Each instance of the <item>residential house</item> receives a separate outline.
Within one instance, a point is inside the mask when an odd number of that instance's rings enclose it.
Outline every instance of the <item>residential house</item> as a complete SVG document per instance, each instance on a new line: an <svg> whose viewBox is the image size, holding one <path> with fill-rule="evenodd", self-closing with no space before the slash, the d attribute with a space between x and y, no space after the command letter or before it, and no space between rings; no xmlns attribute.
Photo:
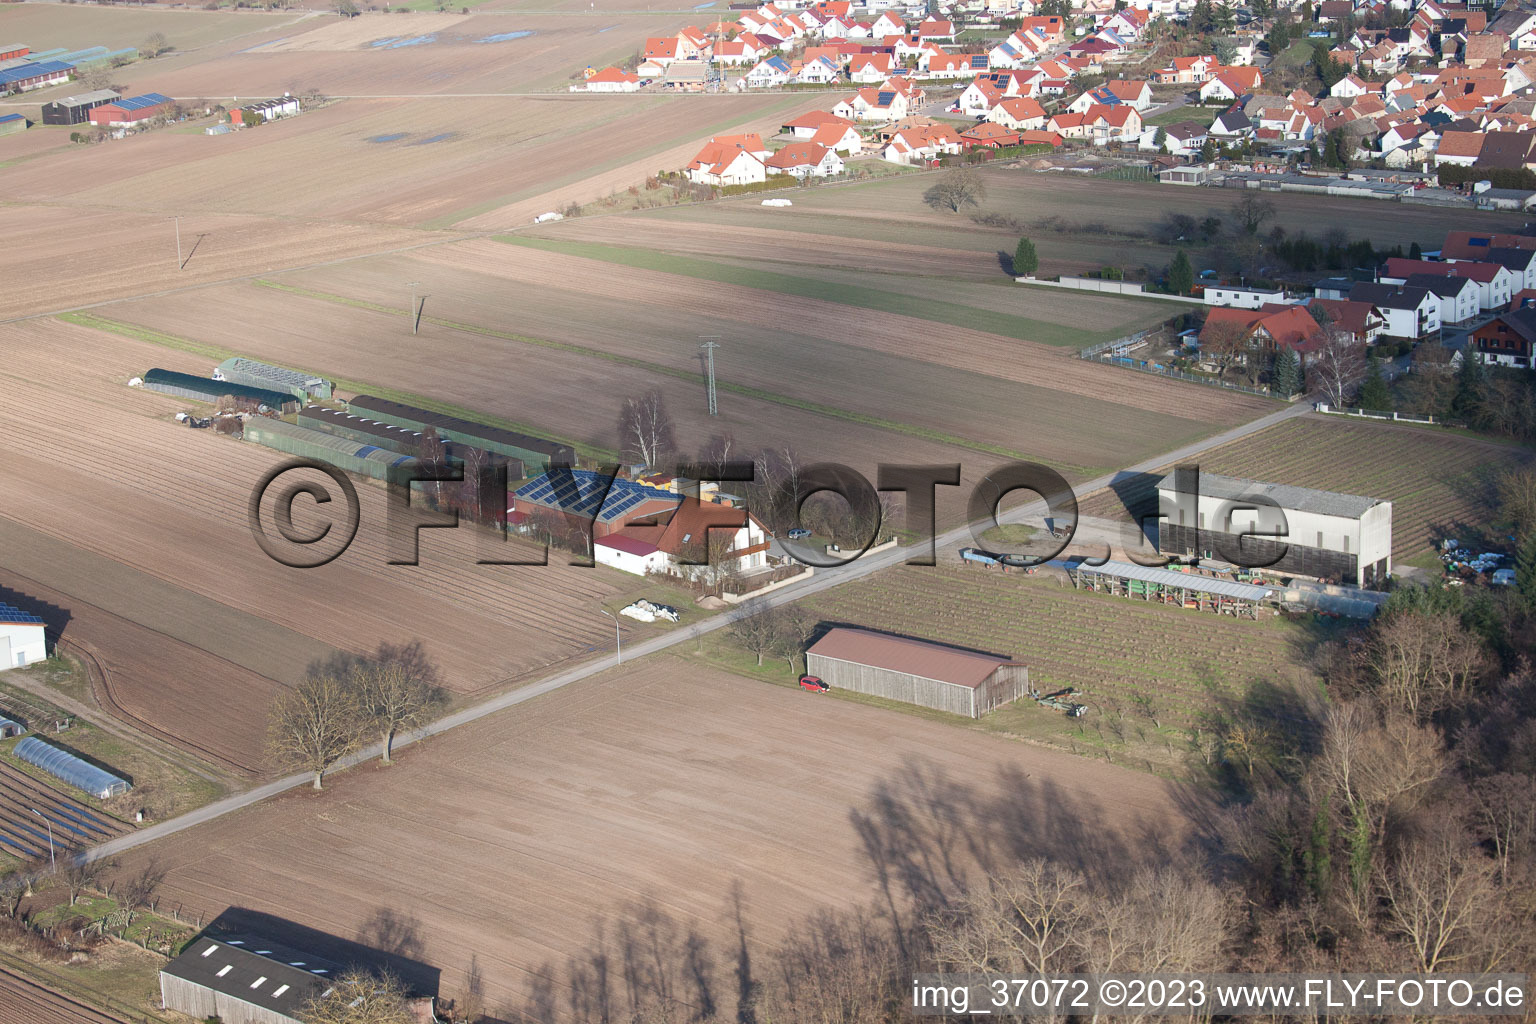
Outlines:
<svg viewBox="0 0 1536 1024"><path fill-rule="evenodd" d="M1392 285L1372 282L1355 282L1347 295L1351 301L1370 302L1383 317L1382 334L1387 337L1416 341L1432 336L1441 329L1439 297L1425 289L1396 287Z"/></svg>
<svg viewBox="0 0 1536 1024"><path fill-rule="evenodd" d="M1536 308L1521 307L1504 313L1475 329L1471 335L1472 348L1482 362L1517 368L1531 369L1533 365L1533 344L1536 340Z"/></svg>
<svg viewBox="0 0 1536 1024"><path fill-rule="evenodd" d="M1217 115L1209 127L1209 136L1223 142L1236 141L1253 137L1256 127L1242 110L1234 108Z"/></svg>
<svg viewBox="0 0 1536 1024"><path fill-rule="evenodd" d="M770 153L758 134L716 136L707 141L699 153L685 169L686 176L694 182L718 187L763 182L767 174L764 161Z"/></svg>
<svg viewBox="0 0 1536 1024"><path fill-rule="evenodd" d="M782 86L789 82L791 73L789 62L781 56L773 56L759 62L750 69L742 79L748 88L766 88Z"/></svg>
<svg viewBox="0 0 1536 1024"><path fill-rule="evenodd" d="M1436 167L1447 165L1469 167L1476 163L1480 155L1486 136L1484 132L1464 131L1447 131L1442 134L1434 158Z"/></svg>
<svg viewBox="0 0 1536 1024"><path fill-rule="evenodd" d="M1513 293L1521 287L1514 273L1499 264L1468 261L1442 263L1402 258L1389 258L1379 274L1383 283L1403 284L1409 276L1416 274L1468 277L1478 285L1478 308L1482 311L1493 311L1507 306Z"/></svg>
<svg viewBox="0 0 1536 1024"><path fill-rule="evenodd" d="M853 125L839 120L839 123L826 123L808 140L843 156L855 156L861 154L863 147L862 137Z"/></svg>
<svg viewBox="0 0 1536 1024"><path fill-rule="evenodd" d="M1154 82L1166 84L1201 84L1208 80L1221 66L1214 55L1188 57L1175 57L1171 64L1153 73Z"/></svg>
<svg viewBox="0 0 1536 1024"><path fill-rule="evenodd" d="M841 117L850 118L856 121L892 121L905 117L909 108L908 95L896 88L889 81L882 86L866 88L851 96L841 100L832 108L832 112Z"/></svg>
<svg viewBox="0 0 1536 1024"><path fill-rule="evenodd" d="M1523 249L1536 251L1536 235L1463 231L1449 231L1440 251L1440 258L1450 260L1481 260L1488 251L1496 249Z"/></svg>
<svg viewBox="0 0 1536 1024"><path fill-rule="evenodd" d="M1066 108L1073 113L1083 113L1093 105L1117 106L1123 104L1130 106L1138 111L1144 111L1152 105L1152 92L1149 84L1143 81L1114 80L1083 93L1074 99Z"/></svg>
<svg viewBox="0 0 1536 1024"><path fill-rule="evenodd" d="M981 148L996 149L1020 145L1020 135L1018 131L1006 128L1000 123L991 120L974 125L959 133L964 150Z"/></svg>
<svg viewBox="0 0 1536 1024"><path fill-rule="evenodd" d="M1478 287L1471 279L1441 274L1418 273L1409 275L1403 282L1407 287L1427 289L1439 298L1442 326L1466 323L1475 318L1479 310Z"/></svg>
<svg viewBox="0 0 1536 1024"><path fill-rule="evenodd" d="M794 84L804 84L821 85L833 83L839 79L840 72L837 66L827 57L822 56L805 62L793 69L790 79Z"/></svg>
<svg viewBox="0 0 1536 1024"><path fill-rule="evenodd" d="M1138 141L1142 133L1143 123L1139 112L1128 106L1093 106L1082 115L1088 130L1088 137L1097 145L1132 143Z"/></svg>
<svg viewBox="0 0 1536 1024"><path fill-rule="evenodd" d="M1346 334L1352 341L1363 344L1375 344L1385 328L1385 320L1373 304L1365 301L1314 298L1305 303L1309 310L1315 306L1325 311L1328 328Z"/></svg>
<svg viewBox="0 0 1536 1024"><path fill-rule="evenodd" d="M781 126L781 133L788 134L800 139L812 139L824 126L833 125L852 127L853 122L826 111L812 111L798 116Z"/></svg>
<svg viewBox="0 0 1536 1024"><path fill-rule="evenodd" d="M1222 69L1206 81L1199 90L1199 97L1202 103L1208 103L1222 101L1236 101L1241 97L1254 94L1262 83L1262 76L1258 68L1252 67L1227 67Z"/></svg>
<svg viewBox="0 0 1536 1024"><path fill-rule="evenodd" d="M1202 352L1207 353L1225 349L1235 341L1251 349L1274 351L1279 348L1286 348L1298 353L1304 363L1324 336L1323 329L1304 307L1296 305L1277 305L1269 304L1257 310L1222 307L1215 307L1209 310L1199 335Z"/></svg>
<svg viewBox="0 0 1536 1024"><path fill-rule="evenodd" d="M1001 100L987 115L989 121L1013 130L1018 131L1044 128L1047 120L1047 115L1044 109L1036 100L1025 97Z"/></svg>
<svg viewBox="0 0 1536 1024"><path fill-rule="evenodd" d="M607 67L593 74L585 80L585 92L636 92L640 87L640 78L636 75L624 72L615 67Z"/></svg>
<svg viewBox="0 0 1536 1024"><path fill-rule="evenodd" d="M892 55L887 53L874 53L851 56L848 63L848 74L850 81L862 84L881 84L891 75L893 68Z"/></svg>
<svg viewBox="0 0 1536 1024"><path fill-rule="evenodd" d="M1367 94L1373 91L1372 87L1356 74L1349 74L1335 82L1329 90L1328 95L1335 98L1349 99Z"/></svg>
<svg viewBox="0 0 1536 1024"><path fill-rule="evenodd" d="M1198 154L1209 136L1207 127L1195 121L1186 121L1162 127L1148 126L1143 128L1138 144L1139 149L1153 151L1165 151L1172 156L1192 157ZM1164 135L1160 143L1157 137L1160 131Z"/></svg>
<svg viewBox="0 0 1536 1024"><path fill-rule="evenodd" d="M834 151L812 141L797 141L788 144L767 158L764 162L768 173L789 174L801 179L809 177L826 177L842 173L844 166L842 158Z"/></svg>
<svg viewBox="0 0 1536 1024"><path fill-rule="evenodd" d="M743 33L733 40L716 42L712 51L712 60L719 64L735 66L753 64L771 51L752 33Z"/></svg>

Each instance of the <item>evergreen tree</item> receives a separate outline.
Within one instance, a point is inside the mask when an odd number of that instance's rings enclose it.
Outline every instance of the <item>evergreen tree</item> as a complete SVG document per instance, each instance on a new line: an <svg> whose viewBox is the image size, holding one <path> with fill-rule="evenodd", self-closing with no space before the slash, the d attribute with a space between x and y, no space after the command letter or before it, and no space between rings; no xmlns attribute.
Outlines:
<svg viewBox="0 0 1536 1024"><path fill-rule="evenodd" d="M1271 373L1270 386L1273 393L1286 398L1300 390L1300 368L1296 354L1290 348L1281 348L1276 355Z"/></svg>
<svg viewBox="0 0 1536 1024"><path fill-rule="evenodd" d="M1173 293L1180 295L1187 295L1192 291L1194 284L1194 273L1185 249L1179 248L1168 270L1167 277L1168 286Z"/></svg>
<svg viewBox="0 0 1536 1024"><path fill-rule="evenodd" d="M1530 529L1523 539L1517 551L1514 566L1516 577L1516 588L1527 608L1536 612L1536 529Z"/></svg>
<svg viewBox="0 0 1536 1024"><path fill-rule="evenodd" d="M1368 360L1366 375L1360 389L1359 398L1359 406L1363 409L1374 411L1390 411L1394 405L1390 389L1382 373L1379 360L1373 358Z"/></svg>
<svg viewBox="0 0 1536 1024"><path fill-rule="evenodd" d="M1164 152L1167 139L1167 134L1164 127L1160 126L1156 130L1153 141L1154 147L1160 152Z"/></svg>
<svg viewBox="0 0 1536 1024"><path fill-rule="evenodd" d="M1422 259L1422 250L1417 240L1410 245L1408 253L1408 258L1416 261Z"/></svg>
<svg viewBox="0 0 1536 1024"><path fill-rule="evenodd" d="M1462 362L1457 373L1456 386L1451 405L1451 415L1464 421L1473 422L1479 417L1482 411L1486 381L1484 367L1470 345L1462 351Z"/></svg>
<svg viewBox="0 0 1536 1024"><path fill-rule="evenodd" d="M1325 901L1331 888L1331 862L1329 808L1329 800L1326 793L1321 800L1313 821L1307 860L1308 882L1314 896L1320 903Z"/></svg>
<svg viewBox="0 0 1536 1024"><path fill-rule="evenodd" d="M1217 155L1217 148L1214 139L1207 138L1203 144L1200 151L1200 157L1202 162L1209 163L1215 160Z"/></svg>
<svg viewBox="0 0 1536 1024"><path fill-rule="evenodd" d="M1038 256L1033 242L1028 237L1021 237L1017 245L1013 260L1013 269L1016 274L1027 275L1034 274L1038 268Z"/></svg>

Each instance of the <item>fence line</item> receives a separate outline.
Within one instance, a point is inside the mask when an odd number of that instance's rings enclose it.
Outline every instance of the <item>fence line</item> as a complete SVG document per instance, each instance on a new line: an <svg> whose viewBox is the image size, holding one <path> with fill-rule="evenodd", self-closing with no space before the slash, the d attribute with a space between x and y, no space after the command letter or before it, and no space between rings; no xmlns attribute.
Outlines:
<svg viewBox="0 0 1536 1024"><path fill-rule="evenodd" d="M1348 417L1427 424L1447 425L1444 420L1438 420L1432 415L1419 415L1381 410L1368 410L1361 408L1334 408L1326 403L1318 403L1315 407L1316 412L1331 415L1340 415Z"/></svg>
<svg viewBox="0 0 1536 1024"><path fill-rule="evenodd" d="M1116 357L1101 355L1085 355L1084 358L1141 372L1204 385L1239 391L1268 398L1281 398L1266 387L1255 387L1224 381L1206 376L1195 374L1143 360L1135 360L1124 356Z"/></svg>

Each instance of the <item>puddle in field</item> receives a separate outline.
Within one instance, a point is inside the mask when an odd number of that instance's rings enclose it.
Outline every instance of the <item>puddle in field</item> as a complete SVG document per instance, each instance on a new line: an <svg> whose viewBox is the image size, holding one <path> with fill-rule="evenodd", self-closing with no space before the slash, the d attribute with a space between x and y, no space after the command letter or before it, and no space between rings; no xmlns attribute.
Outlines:
<svg viewBox="0 0 1536 1024"><path fill-rule="evenodd" d="M371 48L378 48L391 49L430 44L437 41L436 33L422 36L402 37L388 37L372 41L367 45Z"/></svg>
<svg viewBox="0 0 1536 1024"><path fill-rule="evenodd" d="M515 31L489 35L475 40L476 43L494 43L510 41L531 36L535 34L533 30L519 30Z"/></svg>
<svg viewBox="0 0 1536 1024"><path fill-rule="evenodd" d="M282 37L277 39L271 40L253 45L237 52L239 54L247 53L267 47L273 46L279 43L285 42L291 37Z"/></svg>
<svg viewBox="0 0 1536 1024"><path fill-rule="evenodd" d="M412 142L410 145L427 145L444 141L454 138L458 134L455 132L446 132Z"/></svg>
<svg viewBox="0 0 1536 1024"><path fill-rule="evenodd" d="M371 143L385 143L394 142L406 138L408 133L394 133L392 134L385 134L368 137L365 141Z"/></svg>
<svg viewBox="0 0 1536 1024"><path fill-rule="evenodd" d="M716 5L717 0L710 0L708 2L695 5L692 9L695 10L702 10L710 8Z"/></svg>
<svg viewBox="0 0 1536 1024"><path fill-rule="evenodd" d="M598 30L598 34L606 33L618 27L617 25L611 25L604 28Z"/></svg>

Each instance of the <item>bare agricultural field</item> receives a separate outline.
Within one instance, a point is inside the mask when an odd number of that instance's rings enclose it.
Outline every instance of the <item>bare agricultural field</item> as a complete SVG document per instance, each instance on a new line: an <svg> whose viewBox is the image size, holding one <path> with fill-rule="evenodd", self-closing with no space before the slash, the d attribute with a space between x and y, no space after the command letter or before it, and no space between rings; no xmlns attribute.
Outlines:
<svg viewBox="0 0 1536 1024"><path fill-rule="evenodd" d="M685 449L695 449L716 432L731 431L739 443L786 444L830 458L834 447L876 461L911 461L918 450L947 453L947 461L982 462L1017 456L1053 462L1080 479L1259 414L1265 402L1200 392L1202 420L1191 417L1163 382L1087 364L1051 349L825 302L806 301L786 323L783 297L752 289L717 286L673 275L617 270L598 264L487 242L422 250L418 256L359 261L272 279L276 289L243 284L122 304L111 312L118 319L348 379L366 364L370 381L417 392L612 451L619 402L652 386L667 394ZM729 341L716 367L726 395L719 421L704 416L697 337L718 334ZM429 350L405 334L406 281L421 281ZM283 327L253 339L238 325L254 320ZM380 347L379 339L397 335L398 346ZM985 360L983 345L997 351L997 362ZM926 338L926 350L903 339ZM944 365L951 352L962 365Z"/></svg>
<svg viewBox="0 0 1536 1024"><path fill-rule="evenodd" d="M987 190L976 210L1015 218L1036 243L1044 273L1076 272L1105 265L1164 267L1175 252L1139 236L1171 213L1186 213L1199 219L1231 207L1242 194L1236 190L1178 187L990 166L980 171ZM933 174L901 175L859 185L796 190L792 210L771 210L746 201L641 213L642 217L740 226L785 228L817 234L906 243L919 231L936 245L985 253L1012 252L1020 232L1010 227L985 227L966 215L929 210L921 195L934 182ZM1514 230L1522 223L1519 216L1327 196L1265 193L1277 208L1275 223L1292 233L1306 231L1319 236L1336 225L1353 238L1369 238L1379 247L1439 244L1446 231L1473 223L1490 230Z"/></svg>
<svg viewBox="0 0 1536 1024"><path fill-rule="evenodd" d="M807 103L802 96L596 96L553 94L545 96L349 100L251 130L216 137L174 130L149 133L101 146L75 146L0 170L0 180L11 198L187 215L244 213L357 222L446 226L499 209L497 225L527 224L536 213L512 216L519 202L538 212L573 201L566 196L591 199L693 156L702 134L750 123L754 128L777 126L781 110ZM687 149L671 163L661 153Z"/></svg>
<svg viewBox="0 0 1536 1024"><path fill-rule="evenodd" d="M602 25L592 16L547 14L477 16L431 12L360 16L356 18L312 17L279 31L170 61L163 70L139 65L124 71L135 82L152 70L168 87L167 94L217 97L276 95L285 90L314 89L334 97L563 92L586 66L617 62L633 54L647 36L679 29L686 21L665 13L628 20L623 31L601 32Z"/></svg>
<svg viewBox="0 0 1536 1024"><path fill-rule="evenodd" d="M1203 453L1198 464L1203 471L1368 496L1393 502L1393 555L1399 561L1421 560L1432 554L1437 538L1486 529L1494 513L1491 480L1501 470L1532 464L1533 456L1523 448L1457 432L1309 414ZM1155 482L1162 474L1139 474L1084 499L1083 514L1129 520L1156 512Z"/></svg>
<svg viewBox="0 0 1536 1024"><path fill-rule="evenodd" d="M177 50L192 51L247 34L297 22L302 15L298 12L234 11L206 11L190 6L178 10L163 6L139 7L42 3L17 3L0 8L0 35L8 41L23 42L36 52L61 46L73 50L101 44L111 49L138 47L151 33L162 33Z"/></svg>
<svg viewBox="0 0 1536 1024"><path fill-rule="evenodd" d="M270 268L299 266L412 244L420 235L400 229L213 214L184 217L181 222L184 269L178 269L175 226L164 216L97 209L72 209L54 206L6 206L7 244L0 253L0 275L8 284L0 298L0 319L80 306L136 294L244 275Z"/></svg>
<svg viewBox="0 0 1536 1024"><path fill-rule="evenodd" d="M171 838L132 856L166 869L160 899L211 916L233 905L364 942L393 920L419 941L417 958L442 971L442 994L462 995L472 962L482 977L489 1011L511 1020L547 989L548 1008L535 1019L571 1019L572 973L608 956L609 992L612 1019L629 1016L620 978L637 953L633 931L645 931L650 954L682 967L681 945L693 943L694 979L668 978L685 1004L702 1002L701 985L728 1016L739 942L746 942L756 970L766 970L765 951L791 944L797 924L821 907L907 906L908 888L944 887L1044 852L1089 869L1127 870L1145 851L1178 849L1188 828L1170 787L1154 777L981 735L957 742L950 726L742 679L683 658L660 658L624 667L410 749L387 773L368 767L333 777L323 795L296 792ZM887 869L889 892L877 883L876 860ZM739 897L741 935L732 902ZM322 882L329 898L312 898Z"/></svg>
<svg viewBox="0 0 1536 1024"><path fill-rule="evenodd" d="M378 487L360 486L362 526L347 553L319 571L288 569L268 559L252 540L246 510L253 486L281 458L267 449L180 426L169 418L176 408L207 408L123 386L128 378L152 366L207 373L210 360L57 321L43 320L0 326L0 341L9 355L0 377L9 399L0 413L0 433L26 441L0 449L0 470L8 480L47 480L47 487L0 488L0 515L102 559L122 563L219 606L235 608L334 647L364 653L383 641L398 643L420 638L458 693L483 692L606 644L612 626L599 607L638 589L635 579L602 568L584 569L560 565L515 568L475 565L482 553L468 531L428 531L419 566L391 565L383 533L384 495ZM243 628L225 638L229 622L214 613L178 637L216 655L250 640ZM212 703L193 712L222 719L221 727L259 736L265 722L226 717L231 709ZM245 655L231 652L229 660L250 664ZM646 627L635 624L630 635L644 635Z"/></svg>

